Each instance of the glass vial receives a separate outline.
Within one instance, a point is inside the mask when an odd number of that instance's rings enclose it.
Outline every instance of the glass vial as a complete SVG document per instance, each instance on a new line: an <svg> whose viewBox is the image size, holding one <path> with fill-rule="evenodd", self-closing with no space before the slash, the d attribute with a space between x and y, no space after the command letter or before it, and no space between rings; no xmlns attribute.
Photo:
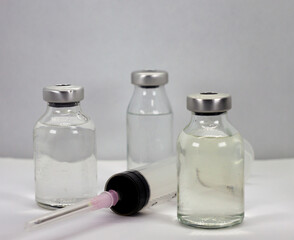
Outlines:
<svg viewBox="0 0 294 240"><path fill-rule="evenodd" d="M83 87L66 84L55 85L43 88L43 99L48 102L47 110L41 118L37 122L34 129L34 150L35 172L35 195L36 201L41 207L48 208L57 208L64 207L73 203L95 196L97 192L97 165L96 152L95 129L94 123L81 111L80 102L84 97L84 91Z"/></svg>
<svg viewBox="0 0 294 240"><path fill-rule="evenodd" d="M227 117L227 112L231 107L231 96L227 94L208 93L194 94L187 97L187 109L192 112L191 120L178 137L177 147L178 151L178 207L177 212L179 221L184 224L196 227L207 228L218 228L227 227L241 223L244 217L244 151L242 138L236 129L232 126Z"/></svg>
<svg viewBox="0 0 294 240"><path fill-rule="evenodd" d="M128 169L141 166L171 157L173 154L173 116L171 107L168 98L166 94L164 85L168 82L168 73L164 71L155 71L148 70L144 71L136 71L132 73L131 78L132 84L135 84L135 89L127 110L127 161Z"/></svg>

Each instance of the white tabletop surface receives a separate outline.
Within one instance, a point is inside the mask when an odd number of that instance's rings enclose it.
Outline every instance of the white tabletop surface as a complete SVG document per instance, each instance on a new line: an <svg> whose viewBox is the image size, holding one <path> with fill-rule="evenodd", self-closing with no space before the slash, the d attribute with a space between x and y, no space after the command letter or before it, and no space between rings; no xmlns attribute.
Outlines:
<svg viewBox="0 0 294 240"><path fill-rule="evenodd" d="M88 213L77 218L59 222L37 230L29 232L24 231L24 225L28 221L49 212L37 206L34 200L33 161L29 159L15 159L1 158L0 164L0 239L59 239L86 239L129 239L202 239L259 239L294 239L294 159L282 160L273 160L255 161L251 175L246 184L245 193L246 210L244 222L240 225L230 228L215 230L207 230L183 226L176 221L176 200L146 210L134 217L125 217L119 216L106 209ZM110 161L98 161L99 190L103 190L104 182L114 173L125 170L125 161Z"/></svg>

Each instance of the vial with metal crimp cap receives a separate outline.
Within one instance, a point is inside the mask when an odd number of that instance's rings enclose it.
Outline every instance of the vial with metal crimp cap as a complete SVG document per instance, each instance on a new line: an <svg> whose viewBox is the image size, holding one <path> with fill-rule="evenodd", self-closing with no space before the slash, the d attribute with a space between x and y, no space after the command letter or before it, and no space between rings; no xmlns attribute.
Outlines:
<svg viewBox="0 0 294 240"><path fill-rule="evenodd" d="M168 81L168 73L164 71L148 70L134 71L131 76L131 81L135 86L133 94L127 110L127 161L128 169L146 165L147 164L170 158L174 154L173 145L173 114L165 89L165 85Z"/></svg>
<svg viewBox="0 0 294 240"><path fill-rule="evenodd" d="M61 84L53 86L43 88L43 98L48 104L46 112L41 117L36 124L34 128L34 150L35 172L35 199L39 206L46 208L60 208L97 195L97 167L95 126L92 120L81 111L80 102L84 97L84 88L80 86L76 86L68 84Z"/></svg>
<svg viewBox="0 0 294 240"><path fill-rule="evenodd" d="M231 96L227 94L207 92L205 93L190 95L187 98L187 109L193 113L190 122L179 135L177 143L178 157L178 206L177 211L178 219L181 223L195 227L206 228L220 228L232 226L241 223L244 217L244 153L243 140L237 130L232 126L227 117L227 112L231 107Z"/></svg>

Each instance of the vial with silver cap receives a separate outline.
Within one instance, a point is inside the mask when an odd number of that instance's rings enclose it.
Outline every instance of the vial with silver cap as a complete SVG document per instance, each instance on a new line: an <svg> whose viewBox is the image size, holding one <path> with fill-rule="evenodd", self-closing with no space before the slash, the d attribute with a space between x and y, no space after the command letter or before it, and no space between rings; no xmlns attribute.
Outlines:
<svg viewBox="0 0 294 240"><path fill-rule="evenodd" d="M237 130L232 126L227 117L227 112L231 107L231 95L208 92L199 94L191 95L187 96L187 109L192 112L192 117L190 122L179 135L177 144L178 156L178 219L181 223L195 227L208 228L219 228L232 226L241 223L244 217L244 153L243 140Z"/></svg>
<svg viewBox="0 0 294 240"><path fill-rule="evenodd" d="M84 97L84 88L80 86L76 86L68 84L60 84L43 88L43 98L48 104L46 112L41 117L36 124L34 130L34 150L35 172L35 195L36 201L41 207L48 208L58 208L63 207L93 196L97 195L97 166L96 153L95 126L91 119L83 113L80 106L80 102Z"/></svg>
<svg viewBox="0 0 294 240"><path fill-rule="evenodd" d="M170 158L173 154L173 116L171 107L164 87L168 80L168 73L164 71L146 70L133 72L131 76L131 81L135 86L134 92L127 110L127 153L128 169L146 165L147 164Z"/></svg>

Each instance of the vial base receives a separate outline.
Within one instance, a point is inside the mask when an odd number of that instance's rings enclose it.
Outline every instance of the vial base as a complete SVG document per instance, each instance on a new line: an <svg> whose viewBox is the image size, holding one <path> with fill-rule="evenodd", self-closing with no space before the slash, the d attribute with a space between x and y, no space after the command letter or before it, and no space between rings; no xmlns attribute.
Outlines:
<svg viewBox="0 0 294 240"><path fill-rule="evenodd" d="M42 208L50 210L53 210L65 207L66 206L68 205L54 205L46 204L36 201L37 205Z"/></svg>
<svg viewBox="0 0 294 240"><path fill-rule="evenodd" d="M95 195L94 196L90 196L86 198L82 198L70 199L61 199L57 200L55 199L51 201L44 201L37 199L36 200L37 205L43 208L51 210L63 208L69 206L78 202L80 202L91 197L94 197Z"/></svg>
<svg viewBox="0 0 294 240"><path fill-rule="evenodd" d="M244 213L239 214L224 216L198 216L184 215L178 214L178 218L179 222L185 225L186 225L199 228L214 229L230 227L238 224L243 223L242 222L244 218Z"/></svg>

